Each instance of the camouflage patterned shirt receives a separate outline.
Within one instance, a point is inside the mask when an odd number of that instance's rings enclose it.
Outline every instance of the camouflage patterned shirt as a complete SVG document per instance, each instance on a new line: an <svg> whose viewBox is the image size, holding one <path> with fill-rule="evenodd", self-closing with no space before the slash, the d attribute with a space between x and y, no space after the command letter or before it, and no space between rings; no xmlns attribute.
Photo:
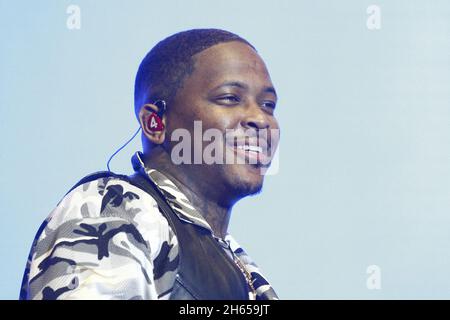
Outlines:
<svg viewBox="0 0 450 320"><path fill-rule="evenodd" d="M41 226L34 240L28 260L21 291L20 299L169 299L178 269L178 245L177 238L166 219L161 213L155 200L147 193L124 180L114 177L108 177L81 184L66 195L58 204ZM169 203L179 218L185 221L211 230L210 226L179 189L164 174L152 169L146 169L147 174L164 194L170 198ZM252 277L253 284L260 299L277 299L275 292L252 260L229 234L221 242L225 243L224 249L231 256L231 249L241 261Z"/></svg>

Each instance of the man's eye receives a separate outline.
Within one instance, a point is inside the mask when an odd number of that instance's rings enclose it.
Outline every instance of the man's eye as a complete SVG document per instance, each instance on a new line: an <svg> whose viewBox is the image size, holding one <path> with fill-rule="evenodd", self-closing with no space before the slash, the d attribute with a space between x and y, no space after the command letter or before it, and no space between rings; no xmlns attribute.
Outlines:
<svg viewBox="0 0 450 320"><path fill-rule="evenodd" d="M232 95L228 95L220 97L217 99L222 102L230 104L233 103L237 103L241 100L236 96Z"/></svg>
<svg viewBox="0 0 450 320"><path fill-rule="evenodd" d="M265 101L263 104L263 106L271 109L275 109L276 105L275 102L269 101Z"/></svg>

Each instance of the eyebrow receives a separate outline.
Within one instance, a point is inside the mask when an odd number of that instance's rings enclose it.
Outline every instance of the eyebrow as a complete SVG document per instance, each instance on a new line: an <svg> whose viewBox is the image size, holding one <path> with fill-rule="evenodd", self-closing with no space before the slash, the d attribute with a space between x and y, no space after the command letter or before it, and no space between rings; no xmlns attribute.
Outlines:
<svg viewBox="0 0 450 320"><path fill-rule="evenodd" d="M236 87L241 89L248 90L248 85L247 85L244 83L237 81L228 81L230 82L225 82L221 84L213 89L214 90L218 89L222 87ZM271 86L268 86L263 89L263 92L270 93L274 94L276 98L277 96L277 94L275 88Z"/></svg>

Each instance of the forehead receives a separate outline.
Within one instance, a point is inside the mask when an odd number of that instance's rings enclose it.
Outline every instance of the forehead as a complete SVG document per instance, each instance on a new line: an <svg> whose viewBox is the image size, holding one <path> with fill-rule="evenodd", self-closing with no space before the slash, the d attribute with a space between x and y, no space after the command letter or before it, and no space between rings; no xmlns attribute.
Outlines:
<svg viewBox="0 0 450 320"><path fill-rule="evenodd" d="M205 50L194 56L195 60L195 67L190 80L201 83L201 85L209 87L223 81L241 80L256 85L271 85L270 77L264 62L254 49L242 42L232 41L234 42L221 43L213 46Z"/></svg>

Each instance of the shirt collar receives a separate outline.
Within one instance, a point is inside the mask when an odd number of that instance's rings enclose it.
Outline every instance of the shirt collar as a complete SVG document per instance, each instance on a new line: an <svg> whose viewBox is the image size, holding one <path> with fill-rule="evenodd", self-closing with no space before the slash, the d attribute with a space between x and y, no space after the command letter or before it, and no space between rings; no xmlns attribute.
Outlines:
<svg viewBox="0 0 450 320"><path fill-rule="evenodd" d="M180 220L199 226L209 231L212 235L214 237L222 242L226 243L224 240L214 235L211 227L202 215L195 209L187 198L172 181L159 171L155 169L146 167L142 159L143 154L138 151L133 156L131 160L135 171L143 170L154 183L165 197L168 203Z"/></svg>

